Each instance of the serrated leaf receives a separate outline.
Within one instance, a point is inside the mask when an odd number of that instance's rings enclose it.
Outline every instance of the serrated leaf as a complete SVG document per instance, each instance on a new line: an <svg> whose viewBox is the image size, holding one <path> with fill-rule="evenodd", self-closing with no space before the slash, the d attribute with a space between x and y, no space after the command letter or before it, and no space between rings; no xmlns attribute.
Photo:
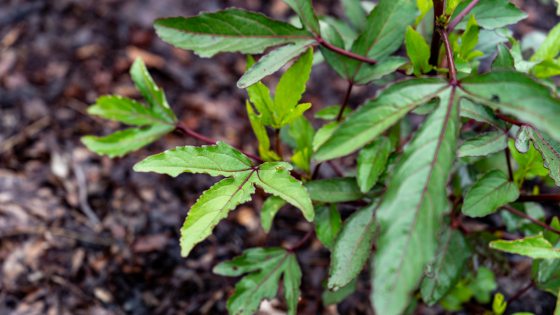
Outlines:
<svg viewBox="0 0 560 315"><path fill-rule="evenodd" d="M299 289L301 281L301 271L295 255L287 252L283 249L279 248L254 248L244 251L242 256L237 257L233 260L221 263L214 268L214 273L227 276L239 276L248 273L236 284L234 294L228 299L227 307L230 314L243 315L251 315L256 312L261 302L265 299L272 299L277 295L280 279L283 278L284 284L284 293L288 306L290 315L295 315L297 310L297 304L300 293Z"/></svg>
<svg viewBox="0 0 560 315"><path fill-rule="evenodd" d="M555 248L544 238L542 234L538 234L540 235L526 237L522 239L510 241L506 240L499 240L490 242L490 248L513 254L523 255L535 259L560 259L560 249Z"/></svg>
<svg viewBox="0 0 560 315"><path fill-rule="evenodd" d="M266 161L276 161L281 160L277 153L271 150L270 138L269 137L265 126L262 121L262 116L257 115L253 109L252 105L247 101L246 104L246 108L249 120L254 133L257 139L258 143L258 148L259 154L262 159Z"/></svg>
<svg viewBox="0 0 560 315"><path fill-rule="evenodd" d="M315 229L317 237L326 248L331 249L340 230L342 222L340 214L337 209L335 204L329 206L323 205L318 207L316 211L317 214L314 221Z"/></svg>
<svg viewBox="0 0 560 315"><path fill-rule="evenodd" d="M472 15L474 15L480 26L487 29L494 29L513 24L527 17L527 14L520 10L507 0L480 0L470 12L457 26L458 29L465 29L467 22ZM464 1L459 4L451 18L451 21L470 4L472 0Z"/></svg>
<svg viewBox="0 0 560 315"><path fill-rule="evenodd" d="M107 119L124 123L129 125L142 126L160 124L168 124L168 122L162 119L155 113L153 111L142 104L131 99L119 96L101 96L96 101L96 103L88 108L88 114L98 116Z"/></svg>
<svg viewBox="0 0 560 315"><path fill-rule="evenodd" d="M283 206L288 203L281 198L274 196L269 196L263 204L261 212L261 224L265 232L267 233L271 230L273 220L276 214Z"/></svg>
<svg viewBox="0 0 560 315"><path fill-rule="evenodd" d="M478 180L466 194L462 208L462 212L469 217L482 217L492 213L502 206L514 201L519 197L519 191L516 185L508 180L507 176L501 171L496 170L488 173Z"/></svg>
<svg viewBox="0 0 560 315"><path fill-rule="evenodd" d="M529 124L540 127L539 129L549 134L558 141L560 141L560 108L560 100L551 96L550 90L546 87L541 85L526 75L518 72L493 72L483 75L470 77L462 80L461 85L463 90L467 92L467 97L474 101L499 110L506 114L510 114L515 116L520 120Z"/></svg>
<svg viewBox="0 0 560 315"><path fill-rule="evenodd" d="M502 131L493 131L481 134L467 140L463 143L459 149L458 154L459 157L481 156L485 156L504 150L507 146L508 139L506 133Z"/></svg>
<svg viewBox="0 0 560 315"><path fill-rule="evenodd" d="M282 76L276 88L274 100L275 106L275 111L280 119L280 121L285 120L290 113L295 110L304 92L311 72L313 57L313 51L310 49L298 59Z"/></svg>
<svg viewBox="0 0 560 315"><path fill-rule="evenodd" d="M189 18L178 17L159 19L154 24L158 36L163 40L175 46L183 49L192 50L201 57L210 57L221 52L239 52L247 54L254 54L261 53L268 47L292 43L296 43L313 39L312 35L308 32L283 22L272 20L261 14L237 9L228 9L212 13L205 13Z"/></svg>
<svg viewBox="0 0 560 315"><path fill-rule="evenodd" d="M282 129L282 135L290 138L290 142L294 142L290 145L294 148L294 152L291 158L292 162L299 168L309 173L312 153L312 143L315 131L310 123L303 115L297 118L287 126Z"/></svg>
<svg viewBox="0 0 560 315"><path fill-rule="evenodd" d="M368 17L366 27L353 44L351 51L359 55L366 56L375 60L380 60L388 56L399 49L404 39L405 30L407 26L413 23L416 17L416 5L414 0L380 0ZM361 72L367 71L368 65L357 61L352 61L348 63L353 74L352 78L356 78L364 76Z"/></svg>
<svg viewBox="0 0 560 315"><path fill-rule="evenodd" d="M370 255L373 237L375 233L375 223L374 212L377 205L375 204L359 210L347 219L334 245L331 255L331 262L329 270L328 288L335 291L345 286L355 279L363 268Z"/></svg>
<svg viewBox="0 0 560 315"><path fill-rule="evenodd" d="M415 108L429 101L442 91L447 88L447 83L439 79L414 79L397 83L385 90L374 100L368 102L353 113L337 128L329 139L319 147L315 155L315 159L319 161L325 161L349 154L357 150L373 140L403 117L409 112Z"/></svg>
<svg viewBox="0 0 560 315"><path fill-rule="evenodd" d="M310 197L307 191L300 181L297 180L290 175L291 165L283 162L267 162L260 165L254 178L254 182L266 192L281 198L301 210L306 220L313 221L314 216L314 212Z"/></svg>
<svg viewBox="0 0 560 315"><path fill-rule="evenodd" d="M319 22L314 12L311 0L284 0L285 4L286 3L297 13L301 20L303 25L310 31L316 34L316 35L320 35L320 31Z"/></svg>
<svg viewBox="0 0 560 315"><path fill-rule="evenodd" d="M521 153L515 148L514 141L510 139L509 146L512 157L518 166L514 173L514 177L515 181L520 187L524 180L529 179L536 177L548 176L549 172L544 166L544 162L542 157L540 153L536 150L532 143L529 144L529 150L525 153Z"/></svg>
<svg viewBox="0 0 560 315"><path fill-rule="evenodd" d="M155 141L176 128L171 125L152 125L144 127L132 128L119 131L104 137L90 136L85 136L80 139L88 149L99 154L111 157L120 157L130 152L134 151Z"/></svg>
<svg viewBox="0 0 560 315"><path fill-rule="evenodd" d="M138 57L133 64L130 70L131 77L135 85L150 106L151 111L157 114L161 119L168 123L173 124L178 120L170 107L168 103L163 90L158 86L157 86L147 69L143 61Z"/></svg>
<svg viewBox="0 0 560 315"><path fill-rule="evenodd" d="M134 166L135 172L154 172L175 177L182 173L204 173L213 176L224 176L228 177L251 170L252 166L251 161L243 154L232 147L222 142L218 142L216 145L206 146L190 146L178 147L146 158Z"/></svg>
<svg viewBox="0 0 560 315"><path fill-rule="evenodd" d="M367 13L363 7L360 0L342 0L342 5L346 16L350 22L357 30L361 31L365 29L367 24Z"/></svg>
<svg viewBox="0 0 560 315"><path fill-rule="evenodd" d="M423 124L410 144L406 147L402 156L394 170L382 202L377 212L377 219L381 230L377 243L377 251L374 257L374 262L372 303L377 313L386 315L401 314L407 306L412 293L417 286L423 274L425 266L432 260L437 248L437 235L442 217L449 207L446 191L448 178L456 155L456 145L459 127L459 91L453 87L439 93L440 102L438 107Z"/></svg>
<svg viewBox="0 0 560 315"><path fill-rule="evenodd" d="M429 305L435 304L449 292L456 284L460 278L467 260L471 255L471 250L462 234L456 230L446 229L439 240L440 244L434 262L430 264L428 274L421 283L421 293L423 301Z"/></svg>
<svg viewBox="0 0 560 315"><path fill-rule="evenodd" d="M380 176L385 170L388 158L393 148L389 139L385 137L381 137L362 149L359 154L357 160L357 182L361 192L366 193L371 190L378 180Z"/></svg>
<svg viewBox="0 0 560 315"><path fill-rule="evenodd" d="M329 203L338 203L358 200L363 198L364 196L359 189L354 178L332 178L326 179L314 180L306 183L305 185L309 193L312 200L315 201Z"/></svg>
<svg viewBox="0 0 560 315"><path fill-rule="evenodd" d="M406 31L405 39L405 43L407 54L413 66L414 70L414 74L418 76L431 70L431 66L429 62L430 56L430 48L422 35L409 26Z"/></svg>
<svg viewBox="0 0 560 315"><path fill-rule="evenodd" d="M554 140L549 136L545 134L540 132L536 129L530 127L530 136L534 145L534 148L540 152L542 156L544 163L544 167L548 169L549 175L555 182L557 186L560 186L560 143Z"/></svg>
<svg viewBox="0 0 560 315"><path fill-rule="evenodd" d="M297 57L309 49L309 46L315 41L309 40L283 46L272 51L263 57L249 69L245 73L239 80L237 83L238 88L244 89L262 80L263 78L276 72L291 60Z"/></svg>
<svg viewBox="0 0 560 315"><path fill-rule="evenodd" d="M202 194L191 208L181 229L181 237L180 241L181 249L181 256L185 257L188 256L193 247L212 234L213 228L223 219L228 215L229 211L233 210L237 206L251 200L251 196L255 190L252 181L255 175L254 171L250 170L241 173L234 177L224 179L213 186Z"/></svg>

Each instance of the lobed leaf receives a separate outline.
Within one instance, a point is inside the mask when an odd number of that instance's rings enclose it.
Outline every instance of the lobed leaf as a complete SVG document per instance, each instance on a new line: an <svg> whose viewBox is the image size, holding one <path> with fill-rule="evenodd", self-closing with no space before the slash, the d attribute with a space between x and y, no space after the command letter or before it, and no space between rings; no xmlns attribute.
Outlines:
<svg viewBox="0 0 560 315"><path fill-rule="evenodd" d="M142 126L161 124L169 124L167 121L163 120L152 110L141 104L131 99L118 96L101 96L96 101L96 103L88 108L88 114L98 116L107 119L124 123L129 125Z"/></svg>
<svg viewBox="0 0 560 315"><path fill-rule="evenodd" d="M459 125L459 91L453 87L439 93L440 102L438 108L429 116L415 136L410 145L405 148L403 155L395 168L382 202L377 212L377 218L381 230L377 245L377 251L374 257L373 288L372 301L377 313L390 315L403 313L410 300L410 296L420 281L426 265L433 259L437 245L437 235L443 214L449 207L446 195L447 181L454 161Z"/></svg>
<svg viewBox="0 0 560 315"><path fill-rule="evenodd" d="M290 164L283 162L266 162L259 166L259 167L254 178L254 183L260 187L266 192L281 198L301 210L306 220L313 221L314 215L314 211L309 194L301 182L292 177L289 171L293 169Z"/></svg>
<svg viewBox="0 0 560 315"><path fill-rule="evenodd" d="M251 161L243 154L232 147L222 142L218 142L216 145L206 146L190 146L178 147L149 157L139 162L134 166L134 170L138 172L154 172L175 177L182 173L204 173L213 176L224 176L229 177L237 174L246 172L252 169Z"/></svg>
<svg viewBox="0 0 560 315"><path fill-rule="evenodd" d="M88 149L99 154L111 157L120 157L130 152L134 151L155 141L176 128L171 125L151 125L145 127L131 128L119 131L105 137L89 136L82 137L81 140Z"/></svg>
<svg viewBox="0 0 560 315"><path fill-rule="evenodd" d="M273 20L261 14L238 9L228 9L212 13L205 13L189 18L178 17L159 19L154 24L157 34L162 40L182 49L192 50L201 57L210 57L221 52L239 52L247 54L253 54L262 53L265 49L273 46L306 41L313 39L312 35L308 32L283 22Z"/></svg>
<svg viewBox="0 0 560 315"><path fill-rule="evenodd" d="M546 87L538 83L526 75L518 72L504 71L506 72L493 72L478 76L473 76L463 79L461 83L462 88L467 93L467 97L474 101L490 107L515 116L522 121L535 126L552 136L555 140L560 141L560 108L560 100L551 96L550 90Z"/></svg>
<svg viewBox="0 0 560 315"><path fill-rule="evenodd" d="M468 20L474 15L480 26L487 29L495 29L513 24L527 17L527 14L520 10L514 5L507 0L480 0L470 12L457 26L458 29L465 29ZM473 0L468 0L462 2L458 5L451 18L451 21L470 4Z"/></svg>
<svg viewBox="0 0 560 315"><path fill-rule="evenodd" d="M263 204L261 212L261 225L267 234L271 229L273 220L276 214L286 203L282 198L275 196L269 196Z"/></svg>
<svg viewBox="0 0 560 315"><path fill-rule="evenodd" d="M373 140L403 117L410 111L434 98L441 92L447 88L447 83L439 79L413 79L397 83L385 90L374 100L370 101L361 107L347 118L334 132L331 137L320 146L315 155L315 159L319 161L325 161L349 154L357 150Z"/></svg>
<svg viewBox="0 0 560 315"><path fill-rule="evenodd" d="M223 219L227 216L229 212L239 205L251 200L251 196L255 190L251 182L256 173L252 171L246 171L234 177L224 179L213 186L202 194L191 208L181 229L181 236L180 240L181 250L181 256L185 257L188 256L193 247L211 235L213 228Z"/></svg>

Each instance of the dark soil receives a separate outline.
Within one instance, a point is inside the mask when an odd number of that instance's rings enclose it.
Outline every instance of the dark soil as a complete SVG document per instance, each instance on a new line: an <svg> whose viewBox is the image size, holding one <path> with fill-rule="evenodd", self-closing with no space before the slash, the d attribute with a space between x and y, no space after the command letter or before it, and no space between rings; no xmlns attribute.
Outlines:
<svg viewBox="0 0 560 315"><path fill-rule="evenodd" d="M112 94L139 97L127 75L131 62L139 55L147 63L156 80L165 90L174 110L183 122L199 132L251 151L256 149L244 111L244 92L234 86L244 67L244 56L232 54L203 59L165 44L155 36L150 23L157 17L188 15L235 6L261 11L281 20L292 14L282 1L106 0L89 1L71 0L42 1L4 0L0 2L0 315L63 314L225 314L225 300L231 294L235 280L214 275L211 270L215 264L238 255L245 248L256 246L276 246L294 243L311 228L293 208L281 211L268 237L260 228L258 212L263 198L239 208L215 229L213 236L196 248L187 260L179 256L178 232L188 208L213 181L211 177L186 175L176 178L131 172L132 165L145 156L179 145L196 144L196 140L170 135L147 148L121 159L102 158L86 150L79 140L85 134L107 134L120 126L86 116L86 109L99 95ZM314 240L297 253L304 270L303 295L300 307L300 314L372 314L368 299L367 274L356 293L338 307L322 308L320 300L329 254ZM306 98L318 108L340 102L346 87L325 65L316 68ZM532 15L516 29L520 35L535 29L547 30L555 24L554 7L519 1ZM552 297L530 289L519 308L537 313L554 304ZM511 264L520 271L517 281L503 283L505 292L510 293L527 283L529 272L520 261ZM317 1L318 12L340 14L339 1ZM373 87L356 89L350 103L355 106L374 93ZM273 300L271 306L283 309L282 301ZM422 314L434 313L420 308ZM343 209L345 216L352 209Z"/></svg>

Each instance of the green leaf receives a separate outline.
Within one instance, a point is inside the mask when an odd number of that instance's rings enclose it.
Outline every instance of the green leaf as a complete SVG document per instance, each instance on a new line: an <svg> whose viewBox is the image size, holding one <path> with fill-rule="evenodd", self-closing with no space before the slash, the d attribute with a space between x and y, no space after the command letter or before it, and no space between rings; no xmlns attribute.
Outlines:
<svg viewBox="0 0 560 315"><path fill-rule="evenodd" d="M457 53L462 59L469 61L484 54L475 50L478 43L479 35L479 27L475 18L474 15L471 15L469 20L465 32L461 36L461 42Z"/></svg>
<svg viewBox="0 0 560 315"><path fill-rule="evenodd" d="M260 165L254 178L254 182L266 192L281 198L301 210L306 220L313 221L314 215L313 205L307 191L300 181L297 180L290 175L292 168L290 164L283 162L267 162Z"/></svg>
<svg viewBox="0 0 560 315"><path fill-rule="evenodd" d="M142 126L160 124L168 124L168 121L163 120L155 113L150 109L139 103L131 99L118 96L102 96L97 99L96 103L88 108L88 114L98 116L107 119L124 123L129 125Z"/></svg>
<svg viewBox="0 0 560 315"><path fill-rule="evenodd" d="M355 178L332 178L326 179L314 180L306 183L305 185L309 193L312 200L315 201L329 203L338 203L358 200L364 197L356 183Z"/></svg>
<svg viewBox="0 0 560 315"><path fill-rule="evenodd" d="M312 144L313 144L313 151L316 152L332 135L338 127L340 123L336 121L332 121L324 125L320 128L317 131L314 136Z"/></svg>
<svg viewBox="0 0 560 315"><path fill-rule="evenodd" d="M314 117L317 119L328 120L332 120L336 119L341 109L341 105L332 105L323 108L315 113ZM346 107L344 111L343 117L351 113L351 109L347 107Z"/></svg>
<svg viewBox="0 0 560 315"><path fill-rule="evenodd" d="M447 83L439 79L414 79L397 83L385 90L374 100L370 101L349 116L334 132L330 138L320 146L315 155L315 159L319 161L324 161L347 155L357 150L373 140L403 117L410 111L434 98L439 93L447 88Z"/></svg>
<svg viewBox="0 0 560 315"><path fill-rule="evenodd" d="M340 215L335 204L328 206L324 205L317 207L317 214L314 221L316 233L317 237L326 248L331 249L340 230L342 221Z"/></svg>
<svg viewBox="0 0 560 315"><path fill-rule="evenodd" d="M558 24L553 28L551 29L548 35L543 43L539 47L533 55L530 60L533 61L537 61L548 60L556 58L560 53L560 45L558 44L560 41L560 24Z"/></svg>
<svg viewBox="0 0 560 315"><path fill-rule="evenodd" d="M342 0L343 8L346 16L350 22L357 30L361 31L365 29L367 24L367 13L363 7L360 0Z"/></svg>
<svg viewBox="0 0 560 315"><path fill-rule="evenodd" d="M405 58L397 56L391 56L378 60L376 64L372 65L367 64L362 66L359 73L355 76L354 80L356 84L360 84L364 85L368 84L372 81L380 79L387 75L394 73L398 68L407 63L407 61Z"/></svg>
<svg viewBox="0 0 560 315"><path fill-rule="evenodd" d="M522 239L510 241L506 240L499 240L490 242L490 248L502 251L509 253L521 255L533 258L534 259L560 259L560 249L555 248L544 238L542 234L538 234L540 235L526 237Z"/></svg>
<svg viewBox="0 0 560 315"><path fill-rule="evenodd" d="M285 4L286 3L297 13L301 20L303 25L310 31L320 36L320 31L319 22L314 12L311 0L284 0Z"/></svg>
<svg viewBox="0 0 560 315"><path fill-rule="evenodd" d="M508 48L507 48L503 43L498 45L497 54L492 64L492 70L497 71L514 70L515 68L514 60L512 55Z"/></svg>
<svg viewBox="0 0 560 315"><path fill-rule="evenodd" d="M284 124L289 123L287 118L291 112L295 110L304 92L311 72L313 57L313 51L310 49L298 59L282 76L277 86L274 100L275 106L274 111L276 112L280 122Z"/></svg>
<svg viewBox="0 0 560 315"><path fill-rule="evenodd" d="M354 63L351 59L333 51L328 49L321 45L319 48L323 56L328 64L337 72L339 76L346 79L351 78L354 74L355 68ZM345 42L343 38L335 26L327 23L322 23L322 35L324 40L337 47L345 50Z"/></svg>
<svg viewBox="0 0 560 315"><path fill-rule="evenodd" d="M90 136L85 136L80 139L88 149L99 154L111 157L120 157L130 152L134 151L155 141L176 128L171 125L150 125L152 126L125 129L104 137Z"/></svg>
<svg viewBox="0 0 560 315"><path fill-rule="evenodd" d="M539 153L534 147L532 143L529 144L529 150L525 153L520 153L515 147L513 140L510 140L509 144L510 150L512 157L516 162L518 166L514 173L514 179L518 186L521 186L524 180L529 179L536 177L541 177L546 176L550 173L548 171L544 166L544 162L541 155Z"/></svg>
<svg viewBox="0 0 560 315"><path fill-rule="evenodd" d="M282 198L274 196L269 196L263 204L261 212L261 224L265 232L267 233L271 230L273 220L278 211L287 203Z"/></svg>
<svg viewBox="0 0 560 315"><path fill-rule="evenodd" d="M160 118L162 120L170 124L174 124L177 120L176 116L171 109L168 103L163 90L157 86L147 69L143 61L138 57L133 64L130 70L131 77L135 85L149 105L152 112L157 114Z"/></svg>
<svg viewBox="0 0 560 315"><path fill-rule="evenodd" d="M375 60L380 60L388 56L399 49L404 39L405 31L407 26L413 23L416 17L416 5L414 0L380 0L367 19L367 25L363 32L356 40L353 45L351 51L359 55L366 56ZM353 71L353 78L361 77L361 71L366 71L367 65L357 61L353 61L348 63Z"/></svg>
<svg viewBox="0 0 560 315"><path fill-rule="evenodd" d="M377 313L389 315L402 313L410 300L410 296L422 278L425 266L433 259L437 246L437 236L443 213L449 209L447 197L447 182L456 154L456 145L459 128L459 91L453 87L439 94L440 102L438 107L427 119L405 150L394 170L382 202L377 212L377 218L381 230L377 243L377 251L374 257L373 288L372 301Z"/></svg>
<svg viewBox="0 0 560 315"><path fill-rule="evenodd" d="M355 279L363 268L370 255L373 237L375 233L375 221L374 212L377 205L375 204L359 210L347 219L334 245L331 255L331 264L329 270L328 288L335 291L345 286Z"/></svg>
<svg viewBox="0 0 560 315"><path fill-rule="evenodd" d="M385 171L389 156L393 149L393 148L389 139L385 137L380 137L360 151L357 160L357 182L361 192L366 193L371 190L378 180L380 175Z"/></svg>
<svg viewBox="0 0 560 315"><path fill-rule="evenodd" d="M497 287L495 276L493 272L489 269L485 267L480 267L477 272L476 276L469 284L469 288L473 293L476 300L481 303L485 304L490 302L491 294Z"/></svg>
<svg viewBox="0 0 560 315"><path fill-rule="evenodd" d="M237 257L230 261L224 262L214 267L213 271L217 274L227 276L238 276L249 273L245 276L236 284L234 294L228 299L227 308L230 314L245 315L251 315L256 312L261 302L265 299L272 299L277 295L280 279L283 278L284 286L284 295L287 302L290 315L295 315L297 310L297 304L300 293L299 289L301 282L301 271L295 255L287 252L283 249L279 248L255 248L244 251L242 256Z"/></svg>
<svg viewBox="0 0 560 315"><path fill-rule="evenodd" d="M287 135L293 141L294 153L291 158L292 162L299 168L309 173L310 169L311 157L313 152L312 143L315 131L309 121L304 116L300 116L288 125L283 131L286 130Z"/></svg>
<svg viewBox="0 0 560 315"><path fill-rule="evenodd" d="M297 315L297 307L300 295L301 295L300 290L302 274L300 267L294 254L289 254L284 271L284 276L283 280L284 284L284 294L288 308L288 315Z"/></svg>
<svg viewBox="0 0 560 315"><path fill-rule="evenodd" d="M531 127L526 127L530 129L530 136L536 150L538 150L541 154L544 162L544 166L549 170L549 175L555 182L557 186L560 186L560 143L554 140L549 136Z"/></svg>
<svg viewBox="0 0 560 315"><path fill-rule="evenodd" d="M508 180L507 176L503 172L496 170L488 173L478 180L466 194L462 208L462 212L469 217L483 217L495 212L500 207L516 200L519 196L519 191L516 185Z"/></svg>
<svg viewBox="0 0 560 315"><path fill-rule="evenodd" d="M221 52L239 52L247 54L254 54L261 53L268 47L291 43L296 43L313 39L312 35L308 32L283 22L272 20L261 14L237 9L228 9L212 13L205 13L189 18L178 17L159 19L154 24L157 34L162 40L182 49L191 50L202 57L210 57Z"/></svg>
<svg viewBox="0 0 560 315"><path fill-rule="evenodd" d="M429 62L430 56L430 48L422 35L409 26L406 31L405 41L407 54L413 66L415 75L418 76L431 70L431 66Z"/></svg>
<svg viewBox="0 0 560 315"><path fill-rule="evenodd" d="M507 148L507 144L508 140L507 135L504 131L493 131L481 134L467 140L463 143L459 149L458 154L459 157L482 156L486 156L503 150Z"/></svg>
<svg viewBox="0 0 560 315"><path fill-rule="evenodd" d="M178 147L146 158L134 166L135 172L154 172L175 177L182 173L204 173L213 176L224 176L229 177L243 172L251 171L252 167L251 161L244 155L232 147L222 142L218 142L216 145L206 146L190 146Z"/></svg>
<svg viewBox="0 0 560 315"><path fill-rule="evenodd" d="M442 234L439 243L440 243L435 260L429 266L427 275L422 282L421 287L421 293L423 301L429 305L433 305L446 295L456 284L459 280L463 271L465 263L471 255L471 250L462 234L455 230L447 229Z"/></svg>
<svg viewBox="0 0 560 315"><path fill-rule="evenodd" d="M513 24L527 17L525 13L520 10L507 0L480 0L465 18L457 25L457 29L465 29L467 22L470 18L470 16L474 15L480 26L487 29L494 29ZM451 18L451 21L470 4L473 0L468 0L460 3Z"/></svg>
<svg viewBox="0 0 560 315"><path fill-rule="evenodd" d="M506 129L504 122L496 118L490 109L482 105L477 104L465 98L461 100L461 117L463 117L486 123L502 130Z"/></svg>
<svg viewBox="0 0 560 315"><path fill-rule="evenodd" d="M185 257L188 256L193 247L212 234L212 230L222 219L226 218L229 212L239 205L251 200L251 196L255 190L251 182L255 175L254 171L250 170L241 173L234 177L224 179L213 186L202 194L191 208L181 229L181 237L180 241L181 249L181 256Z"/></svg>
<svg viewBox="0 0 560 315"><path fill-rule="evenodd" d="M329 290L325 290L322 295L323 305L330 305L337 304L341 302L346 298L355 292L357 288L357 283L356 279L352 281L347 285L342 287L335 291Z"/></svg>
<svg viewBox="0 0 560 315"><path fill-rule="evenodd" d="M309 46L315 41L311 40L306 41L302 41L295 44L292 44L281 47L272 51L263 57L255 64L250 68L246 72L239 80L237 83L238 88L244 89L262 80L263 78L276 72L291 60L297 57L309 49Z"/></svg>
<svg viewBox="0 0 560 315"><path fill-rule="evenodd" d="M474 101L501 111L506 114L510 114L515 116L522 121L535 126L539 126L539 129L553 136L555 140L560 141L560 108L560 100L551 96L550 90L546 87L541 85L524 74L516 72L492 72L487 74L479 76L473 76L462 80L461 86L467 93L469 98Z"/></svg>
<svg viewBox="0 0 560 315"><path fill-rule="evenodd" d="M504 296L500 293L496 293L493 300L492 307L493 312L497 315L503 315L507 307L507 301L506 301Z"/></svg>
<svg viewBox="0 0 560 315"><path fill-rule="evenodd" d="M269 137L265 126L262 121L262 116L257 115L253 109L252 105L247 101L246 104L246 108L250 123L258 142L258 146L259 154L265 161L277 161L282 159L275 152L271 150L271 146Z"/></svg>

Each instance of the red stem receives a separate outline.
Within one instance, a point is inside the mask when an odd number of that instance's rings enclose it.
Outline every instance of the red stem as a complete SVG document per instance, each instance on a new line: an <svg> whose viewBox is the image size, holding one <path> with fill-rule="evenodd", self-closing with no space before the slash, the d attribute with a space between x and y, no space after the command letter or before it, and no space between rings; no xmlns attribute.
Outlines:
<svg viewBox="0 0 560 315"><path fill-rule="evenodd" d="M519 121L509 117L509 116L504 115L500 113L495 113L496 117L504 121L514 125L520 126L527 125Z"/></svg>
<svg viewBox="0 0 560 315"><path fill-rule="evenodd" d="M287 251L292 252L293 252L305 245L305 244L314 234L314 229L311 229L305 234L303 238L293 245L286 248Z"/></svg>
<svg viewBox="0 0 560 315"><path fill-rule="evenodd" d="M444 30L440 30L441 36L443 40L446 49L446 53L448 62L449 73L450 83L453 86L457 86L458 84L457 76L454 58L453 56L453 52L449 41L447 32Z"/></svg>
<svg viewBox="0 0 560 315"><path fill-rule="evenodd" d="M349 81L348 87L341 107L337 115L336 120L338 122L340 122L342 120L344 112L347 106L348 106L349 100L354 84L352 81Z"/></svg>
<svg viewBox="0 0 560 315"><path fill-rule="evenodd" d="M316 37L316 41L322 46L332 51L345 56L365 63L372 64L372 65L377 63L377 61L354 53L343 49L331 44L323 39L322 37Z"/></svg>
<svg viewBox="0 0 560 315"><path fill-rule="evenodd" d="M554 228L543 222L529 216L525 213L512 207L508 205L504 205L502 208L515 215L521 217L530 221L537 225L541 226L542 227L547 230L560 235L560 230L558 230Z"/></svg>
<svg viewBox="0 0 560 315"><path fill-rule="evenodd" d="M462 21L465 16L469 14L472 10L478 4L479 0L474 0L466 6L464 10L459 13L448 25L447 28L448 32L452 32L458 24Z"/></svg>
<svg viewBox="0 0 560 315"><path fill-rule="evenodd" d="M178 122L175 127L177 131L178 130L186 135L205 143L210 144L212 145L217 143L217 140L212 139L205 136L201 134L196 132L190 128L187 127L184 123L180 122ZM238 149L241 152L252 159L260 163L264 162L261 158L253 154L249 153L243 151Z"/></svg>

